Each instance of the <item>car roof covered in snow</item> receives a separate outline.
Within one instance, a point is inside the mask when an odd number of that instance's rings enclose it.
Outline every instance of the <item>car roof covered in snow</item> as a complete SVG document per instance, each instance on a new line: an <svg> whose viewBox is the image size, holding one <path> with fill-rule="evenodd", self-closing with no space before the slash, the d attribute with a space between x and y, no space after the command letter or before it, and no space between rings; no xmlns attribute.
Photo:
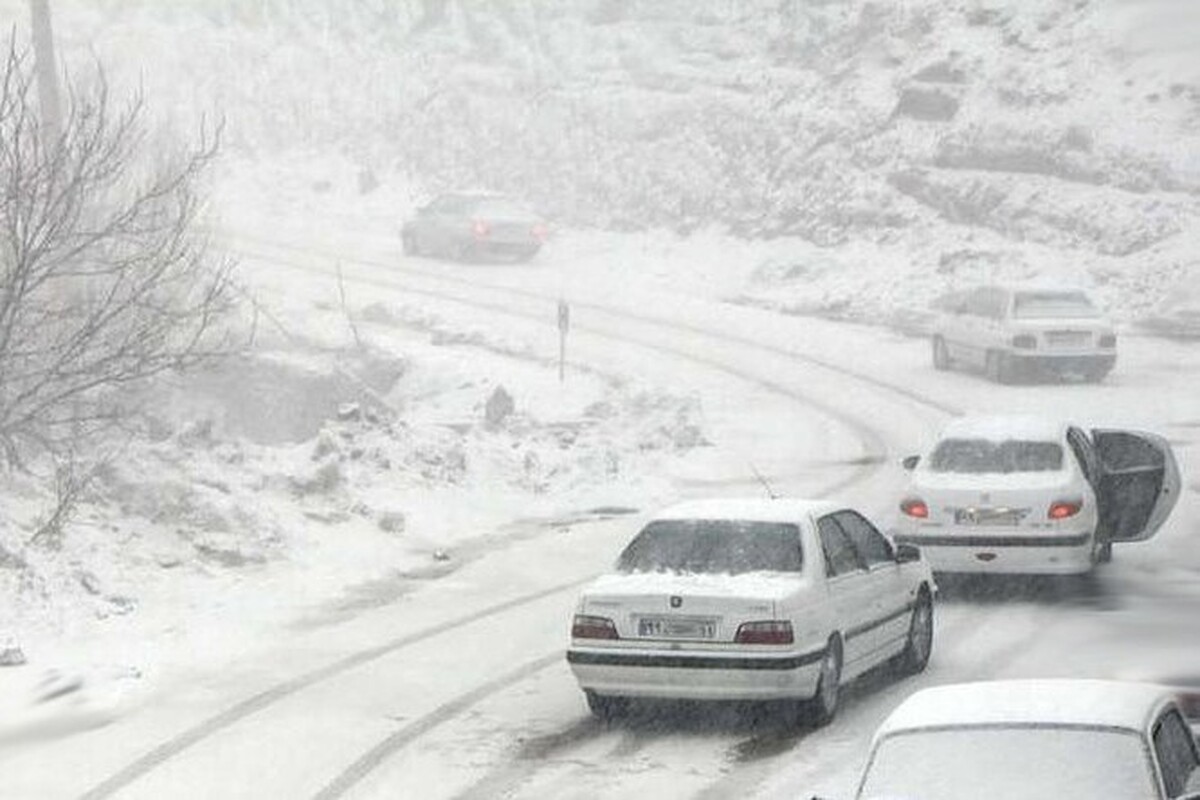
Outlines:
<svg viewBox="0 0 1200 800"><path fill-rule="evenodd" d="M747 521L776 522L797 522L810 515L817 516L848 507L833 502L787 498L716 498L686 501L666 508L655 515L654 519L689 519L718 520L725 519Z"/></svg>
<svg viewBox="0 0 1200 800"><path fill-rule="evenodd" d="M1028 441L1057 441L1062 439L1068 426L1066 422L1052 418L1026 414L1010 414L1008 415L970 415L957 418L949 423L942 431L939 439L983 439L991 441L1000 441L1014 439Z"/></svg>
<svg viewBox="0 0 1200 800"><path fill-rule="evenodd" d="M1081 286L1045 281L1031 281L1007 284L1002 287L1013 293L1029 292L1034 293L1058 293L1081 294L1090 297L1090 291L1086 288Z"/></svg>
<svg viewBox="0 0 1200 800"><path fill-rule="evenodd" d="M878 730L877 738L904 731L932 728L1035 724L1040 725L1074 725L1112 727L1144 732L1153 717L1171 698L1170 692L1163 687L1150 684L1084 679L1045 679L1041 680L1014 680L953 684L925 689L913 694L891 713Z"/></svg>

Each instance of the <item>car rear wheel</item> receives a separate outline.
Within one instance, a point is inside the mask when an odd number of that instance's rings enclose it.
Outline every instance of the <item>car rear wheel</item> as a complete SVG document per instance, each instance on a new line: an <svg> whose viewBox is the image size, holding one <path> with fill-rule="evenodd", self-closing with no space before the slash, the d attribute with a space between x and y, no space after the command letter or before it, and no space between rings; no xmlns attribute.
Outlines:
<svg viewBox="0 0 1200 800"><path fill-rule="evenodd" d="M987 353L985 361L985 375L993 382L1003 384L1013 383L1013 369L1010 358L1005 353L992 350Z"/></svg>
<svg viewBox="0 0 1200 800"><path fill-rule="evenodd" d="M935 336L932 342L933 364L934 368L939 371L944 371L950 369L952 364L945 341L941 336Z"/></svg>
<svg viewBox="0 0 1200 800"><path fill-rule="evenodd" d="M910 620L910 626L905 647L895 663L900 674L911 675L924 671L931 656L933 635L933 604L928 593L922 589L914 608Z"/></svg>
<svg viewBox="0 0 1200 800"><path fill-rule="evenodd" d="M836 715L840 702L840 689L842 665L842 650L840 640L836 635L830 638L820 665L820 672L816 694L806 703L807 719L816 727L828 724Z"/></svg>
<svg viewBox="0 0 1200 800"><path fill-rule="evenodd" d="M415 235L411 232L404 232L401 238L402 250L405 255L412 256L420 255L420 250Z"/></svg>
<svg viewBox="0 0 1200 800"><path fill-rule="evenodd" d="M622 716L628 711L629 702L627 698L600 695L591 690L586 690L585 695L588 707L593 716L604 723L609 723Z"/></svg>

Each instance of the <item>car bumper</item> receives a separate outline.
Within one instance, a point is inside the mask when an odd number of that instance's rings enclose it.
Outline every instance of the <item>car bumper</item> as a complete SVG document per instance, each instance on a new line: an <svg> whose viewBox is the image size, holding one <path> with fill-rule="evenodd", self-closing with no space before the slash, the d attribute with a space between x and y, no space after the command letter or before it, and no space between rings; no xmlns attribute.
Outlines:
<svg viewBox="0 0 1200 800"><path fill-rule="evenodd" d="M1052 534L982 534L975 529L968 532L949 530L933 534L897 534L895 542L915 545L920 549L924 558L935 572L946 573L1052 575L1066 575L1086 573L1093 568L1093 538L1090 532L1056 532Z"/></svg>
<svg viewBox="0 0 1200 800"><path fill-rule="evenodd" d="M1020 350L1009 352L1014 364L1021 368L1046 370L1060 372L1110 371L1116 363L1116 352L1079 353L1060 354L1046 353L1031 353Z"/></svg>
<svg viewBox="0 0 1200 800"><path fill-rule="evenodd" d="M572 647L567 653L567 659L580 686L601 695L689 700L762 700L812 697L816 690L823 651L764 655L729 652L690 652Z"/></svg>

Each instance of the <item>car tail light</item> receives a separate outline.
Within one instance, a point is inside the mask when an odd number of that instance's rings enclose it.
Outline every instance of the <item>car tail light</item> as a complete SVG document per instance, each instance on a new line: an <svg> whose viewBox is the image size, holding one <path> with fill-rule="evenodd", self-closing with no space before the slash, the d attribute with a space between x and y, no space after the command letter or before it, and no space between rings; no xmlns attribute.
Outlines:
<svg viewBox="0 0 1200 800"><path fill-rule="evenodd" d="M1035 336L1030 334L1021 334L1013 337L1012 342L1013 347L1021 349L1036 349L1037 345L1037 340Z"/></svg>
<svg viewBox="0 0 1200 800"><path fill-rule="evenodd" d="M1113 334L1104 334L1099 337L1098 342L1099 346L1103 348L1112 348L1116 346L1116 336Z"/></svg>
<svg viewBox="0 0 1200 800"><path fill-rule="evenodd" d="M903 500L900 505L901 511L908 516L920 519L926 519L929 515L929 509L926 503L919 498L911 497Z"/></svg>
<svg viewBox="0 0 1200 800"><path fill-rule="evenodd" d="M547 226L539 223L534 225L531 229L531 233L534 238L541 242L545 242L549 236L549 230Z"/></svg>
<svg viewBox="0 0 1200 800"><path fill-rule="evenodd" d="M1077 514L1082 508L1083 504L1082 500L1075 499L1071 500L1061 500L1053 502L1049 507L1047 517L1052 520L1061 520L1069 518Z"/></svg>
<svg viewBox="0 0 1200 800"><path fill-rule="evenodd" d="M612 620L604 617L583 615L576 614L574 618L571 633L572 638L591 639L620 639Z"/></svg>
<svg viewBox="0 0 1200 800"><path fill-rule="evenodd" d="M1200 689L1194 690L1177 690L1176 697L1181 711L1187 719L1194 724L1200 721Z"/></svg>
<svg viewBox="0 0 1200 800"><path fill-rule="evenodd" d="M490 232L490 226L486 221L480 220L474 220L471 227L472 233L475 237L480 238L488 236Z"/></svg>
<svg viewBox="0 0 1200 800"><path fill-rule="evenodd" d="M770 620L744 623L737 630L734 641L740 644L766 644L770 645L789 644L794 642L793 628L789 620Z"/></svg>

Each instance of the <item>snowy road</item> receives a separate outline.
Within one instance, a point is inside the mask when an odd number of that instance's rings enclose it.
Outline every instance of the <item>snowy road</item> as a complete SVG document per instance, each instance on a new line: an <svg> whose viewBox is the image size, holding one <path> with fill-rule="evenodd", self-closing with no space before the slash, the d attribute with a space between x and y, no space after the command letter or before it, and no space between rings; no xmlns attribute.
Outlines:
<svg viewBox="0 0 1200 800"><path fill-rule="evenodd" d="M710 797L849 796L867 739L880 719L914 687L954 680L1019 675L1109 674L1137 654L1128 644L1133 630L1142 631L1137 651L1158 655L1191 634L1200 604L1194 545L1196 494L1185 497L1171 526L1149 545L1119 552L1102 577L1111 601L1098 605L1025 592L1003 599L950 597L940 605L934 657L927 674L897 683L869 677L852 691L840 717L825 730L792 732L723 711L706 715L687 708L641 715L610 730L591 721L561 655L576 587L607 566L638 524L637 517L583 522L522 537L389 604L333 625L301 629L263 660L220 674L188 675L160 693L153 704L101 731L82 733L56 746L10 755L2 765L29 797ZM482 267L399 261L381 244L337 248L351 304L380 299L421 303L448 319L488 328L553 353L554 301L565 284L575 307L571 362L616 374L648 374L701 395L714 447L707 463L723 491L754 491L748 460L790 496L838 493L885 520L903 478L895 461L919 448L948 415L968 408L1020 408L1164 429L1178 444L1185 471L1195 464L1197 354L1170 344L1130 340L1112 382L1102 386L991 387L973 376L933 374L923 344L882 332L732 307L641 281L623 281L618 273L562 277L569 267ZM296 270L333 277L330 255L247 242L240 246L265 305L309 302L288 292ZM713 492L703 473L678 476L685 492ZM1140 624L1148 618L1162 623L1156 632Z"/></svg>

